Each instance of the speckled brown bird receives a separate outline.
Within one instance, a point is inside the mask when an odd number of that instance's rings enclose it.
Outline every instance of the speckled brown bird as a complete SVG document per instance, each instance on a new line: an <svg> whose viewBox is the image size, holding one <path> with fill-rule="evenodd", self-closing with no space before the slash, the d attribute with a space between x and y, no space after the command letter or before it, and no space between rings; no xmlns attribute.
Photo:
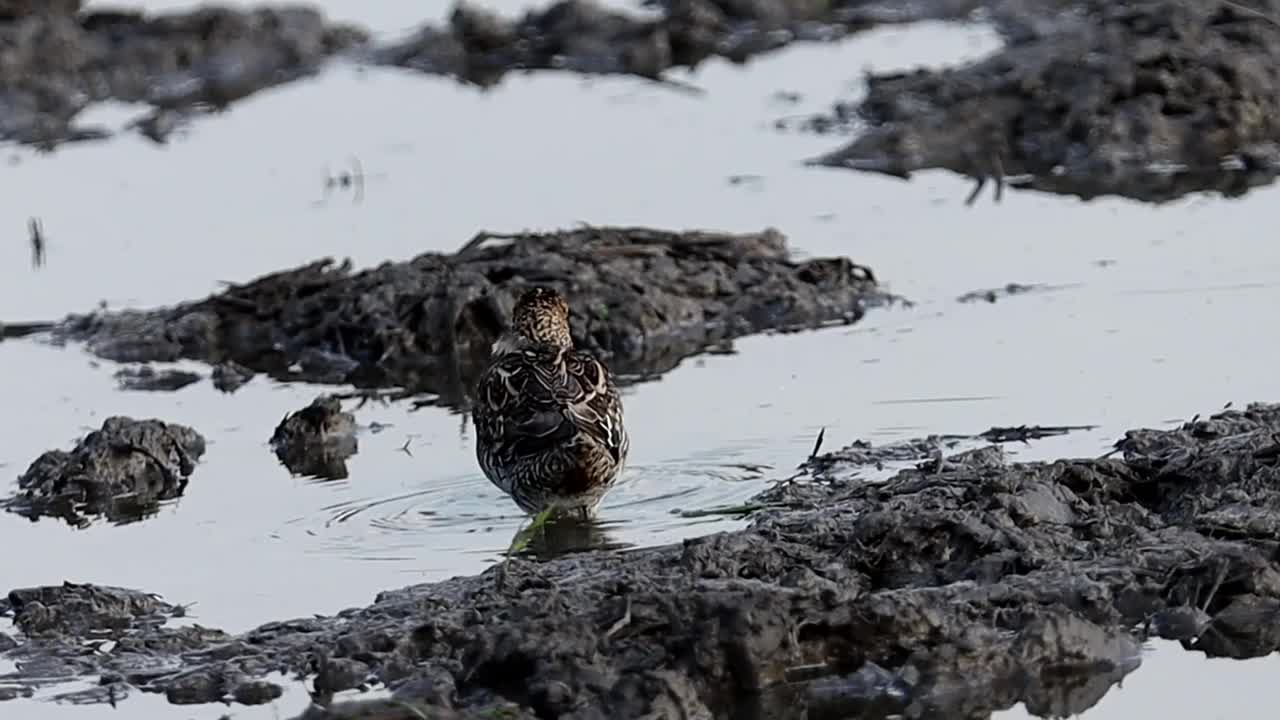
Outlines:
<svg viewBox="0 0 1280 720"><path fill-rule="evenodd" d="M575 349L571 338L568 303L557 290L535 286L521 294L512 314L511 328L494 343L490 363L477 382L473 411L477 458L485 476L530 515L549 509L587 517L593 515L601 500L620 475L629 451L629 437L624 427L622 403L609 368L591 354Z"/></svg>

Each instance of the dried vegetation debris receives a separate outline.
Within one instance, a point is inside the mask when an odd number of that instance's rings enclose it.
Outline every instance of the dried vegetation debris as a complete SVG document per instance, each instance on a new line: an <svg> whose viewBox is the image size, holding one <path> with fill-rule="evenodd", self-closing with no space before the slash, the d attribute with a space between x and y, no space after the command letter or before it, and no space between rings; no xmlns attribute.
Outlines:
<svg viewBox="0 0 1280 720"><path fill-rule="evenodd" d="M1280 165L1280 47L1280 3L1273 0L1147 0L1132 4L1101 0L1000 0L986 4L989 18L1005 35L1008 45L991 56L961 67L870 75L865 99L852 111L844 104L816 127L841 127L854 116L871 126L843 148L815 160L814 164L879 172L902 177L930 168L948 169L980 181L1012 179L1010 185L1089 198L1111 194L1160 203L1203 189L1234 197L1273 180Z"/></svg>
<svg viewBox="0 0 1280 720"><path fill-rule="evenodd" d="M18 490L13 496L0 502L0 507L35 520L45 516L61 518L71 525L83 527L99 516L117 524L137 521L155 513L161 502L181 497L197 461L205 454L205 439L192 428L155 419L137 420L122 415L106 418L99 430L88 433L71 451L51 450L39 456L17 480Z"/></svg>
<svg viewBox="0 0 1280 720"><path fill-rule="evenodd" d="M994 445L901 471L883 484L844 480L833 469L820 496L805 492L806 483L785 483L772 490L790 509L759 512L748 529L621 553L580 553L538 564L516 559L505 570L380 593L372 605L325 617L270 623L239 636L186 634L141 622L115 628L117 649L86 658L78 653L79 670L127 679L186 703L235 697L234 688L275 670L317 676L317 697L372 682L394 689L394 702L310 708L306 717L394 716L409 707L443 717L476 717L514 705L516 717L744 716L835 717L852 709L871 717L908 713L914 717L982 716L1022 701L1039 713L1070 715L1087 709L1137 664L1144 631L1171 638L1211 656L1254 657L1274 652L1280 641L1267 619L1280 610L1280 444L1280 405L1254 405L1168 430L1133 430L1116 445L1120 457L1028 463L1010 463ZM52 624L37 644L23 632L16 653L57 658L82 642L74 624ZM135 668L142 660L138 648L152 648L146 673Z"/></svg>
<svg viewBox="0 0 1280 720"><path fill-rule="evenodd" d="M85 340L93 353L118 362L169 361L185 358L214 363L230 362L283 379L436 392L448 403L463 403L471 383L488 360L491 345L506 324L516 293L529 284L553 285L569 297L575 342L605 358L614 371L626 375L657 375L710 346L747 334L855 322L870 306L894 299L880 288L870 270L844 257L793 260L784 236L774 229L741 234L620 227L582 227L572 230L499 236L483 233L456 253L427 252L406 262L388 262L357 273L328 259L261 277L203 300L154 311L105 312L69 317L55 333L61 338Z"/></svg>

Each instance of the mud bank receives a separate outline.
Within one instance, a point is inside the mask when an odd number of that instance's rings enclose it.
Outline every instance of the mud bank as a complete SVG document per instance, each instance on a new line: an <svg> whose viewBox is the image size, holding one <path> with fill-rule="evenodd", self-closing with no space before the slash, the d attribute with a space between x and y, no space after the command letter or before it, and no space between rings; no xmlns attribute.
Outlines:
<svg viewBox="0 0 1280 720"><path fill-rule="evenodd" d="M869 270L846 258L791 259L784 235L772 229L744 235L609 227L585 227L546 234L479 235L455 254L427 253L406 262L387 263L357 273L328 259L262 277L200 301L153 311L106 312L70 317L55 330L56 338L86 341L91 352L118 362L169 361L185 358L214 363L230 362L282 379L404 389L438 394L447 403L465 402L465 391L487 361L490 347L505 326L516 294L527 284L555 285L569 296L576 343L602 355L620 375L652 376L667 371L690 355L745 334L856 322L870 305L890 301Z"/></svg>
<svg viewBox="0 0 1280 720"><path fill-rule="evenodd" d="M77 115L91 104L109 100L150 105L154 113L137 121L140 130L159 140L193 112L215 111L260 90L314 73L328 57L364 42L367 34L358 28L329 24L318 11L301 5L246 10L212 7L155 16L128 10L81 11L79 2L35 3L9 2L0 4L0 47L6 48L0 68L0 138L50 148L62 142L106 138L108 130L75 125Z"/></svg>
<svg viewBox="0 0 1280 720"><path fill-rule="evenodd" d="M18 493L0 502L0 507L35 520L41 517L59 517L72 526L83 527L99 516L115 524L134 522L153 515L161 503L181 496L198 461L206 449L205 439L190 427L153 420L136 420L125 417L111 417L104 421L100 429L85 435L72 451L52 450L40 455L18 479Z"/></svg>
<svg viewBox="0 0 1280 720"><path fill-rule="evenodd" d="M1113 195L1159 203L1204 190L1235 197L1273 181L1280 168L1280 87L1280 3L1275 0L1158 0L1120 4L1096 0L1000 0L986 4L986 15L1005 36L1008 46L986 59L960 68L870 75L865 99L857 105L838 104L833 112L810 121L810 128L826 131L846 127L855 119L871 126L845 147L812 161L816 165L871 171L907 178L916 171L941 168L998 185L1007 178L1009 186L1090 198Z"/></svg>
<svg viewBox="0 0 1280 720"><path fill-rule="evenodd" d="M850 0L832 3L809 0L660 0L644 3L653 14L623 13L583 0L566 0L532 11L518 19L503 17L466 3L455 6L446 26L426 25L410 37L372 52L374 62L454 77L480 85L492 85L513 70L564 70L588 74L629 74L656 80L675 67L694 68L710 57L721 57L737 63L798 41L830 41L876 25L934 19L960 19L982 4L974 0L881 4Z"/></svg>
<svg viewBox="0 0 1280 720"><path fill-rule="evenodd" d="M6 604L20 635L8 656L23 662L0 682L19 686L33 677L99 674L112 693L163 692L177 703L260 697L242 688L275 670L311 677L317 700L348 688L387 686L398 703L310 711L309 717L358 717L365 711L439 707L438 716L513 717L735 717L980 717L1022 701L1036 714L1064 716L1084 711L1138 664L1139 642L1151 633L1212 656L1255 657L1280 648L1280 635L1266 619L1280 612L1280 443L1280 405L1255 405L1167 430L1134 430L1117 443L1117 457L1036 463L1008 463L997 446L980 448L904 470L882 484L853 481L862 453L832 457L761 495L760 502L785 507L758 513L748 529L624 553L584 553L540 563L516 559L505 570L380 593L371 606L324 617L272 622L235 638L204 628L168 628L159 624L175 608L136 591L78 586L16 590ZM111 649L84 654L85 637L112 639Z"/></svg>
<svg viewBox="0 0 1280 720"><path fill-rule="evenodd" d="M14 140L50 149L64 142L102 139L111 135L108 129L78 125L75 118L91 104L113 100L151 107L129 126L160 143L198 114L219 111L256 92L313 74L338 53L374 66L396 66L489 86L511 71L545 69L586 73L631 74L655 79L671 67L692 67L712 55L739 62L798 40L830 40L879 23L962 16L977 2L914 3L907 11L854 2L834 4L801 0L678 0L655 5L650 13L621 13L585 0L564 0L512 20L466 4L456 5L444 25L426 24L409 36L381 45L372 43L366 28L328 22L321 13L305 5L270 5L244 10L210 6L184 12L148 14L136 10L83 8L79 0L44 3L0 2L0 46L10 49L0 67L0 140Z"/></svg>

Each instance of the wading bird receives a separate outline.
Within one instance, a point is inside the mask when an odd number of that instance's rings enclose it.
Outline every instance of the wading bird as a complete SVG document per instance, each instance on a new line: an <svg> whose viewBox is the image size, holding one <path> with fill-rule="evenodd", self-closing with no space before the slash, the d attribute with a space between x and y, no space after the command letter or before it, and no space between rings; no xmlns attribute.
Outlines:
<svg viewBox="0 0 1280 720"><path fill-rule="evenodd" d="M535 286L521 295L514 309L510 327L493 345L490 363L477 381L473 411L477 459L486 477L514 500L525 513L561 512L585 518L592 516L603 497L619 476L629 451L629 438L623 424L621 400L610 371L595 357L572 346L568 303L557 290Z"/></svg>

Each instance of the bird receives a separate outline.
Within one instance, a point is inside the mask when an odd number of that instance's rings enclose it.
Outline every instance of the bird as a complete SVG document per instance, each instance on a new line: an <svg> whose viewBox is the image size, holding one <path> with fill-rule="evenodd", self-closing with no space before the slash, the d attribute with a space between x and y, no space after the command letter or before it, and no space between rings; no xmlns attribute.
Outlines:
<svg viewBox="0 0 1280 720"><path fill-rule="evenodd" d="M613 374L600 359L573 346L568 302L559 291L542 285L523 290L513 309L509 326L492 345L489 362L476 381L472 411L478 464L489 481L505 493L527 514L560 513L586 519L593 517L606 492L617 482L627 459L631 442L623 420L623 407Z"/></svg>

